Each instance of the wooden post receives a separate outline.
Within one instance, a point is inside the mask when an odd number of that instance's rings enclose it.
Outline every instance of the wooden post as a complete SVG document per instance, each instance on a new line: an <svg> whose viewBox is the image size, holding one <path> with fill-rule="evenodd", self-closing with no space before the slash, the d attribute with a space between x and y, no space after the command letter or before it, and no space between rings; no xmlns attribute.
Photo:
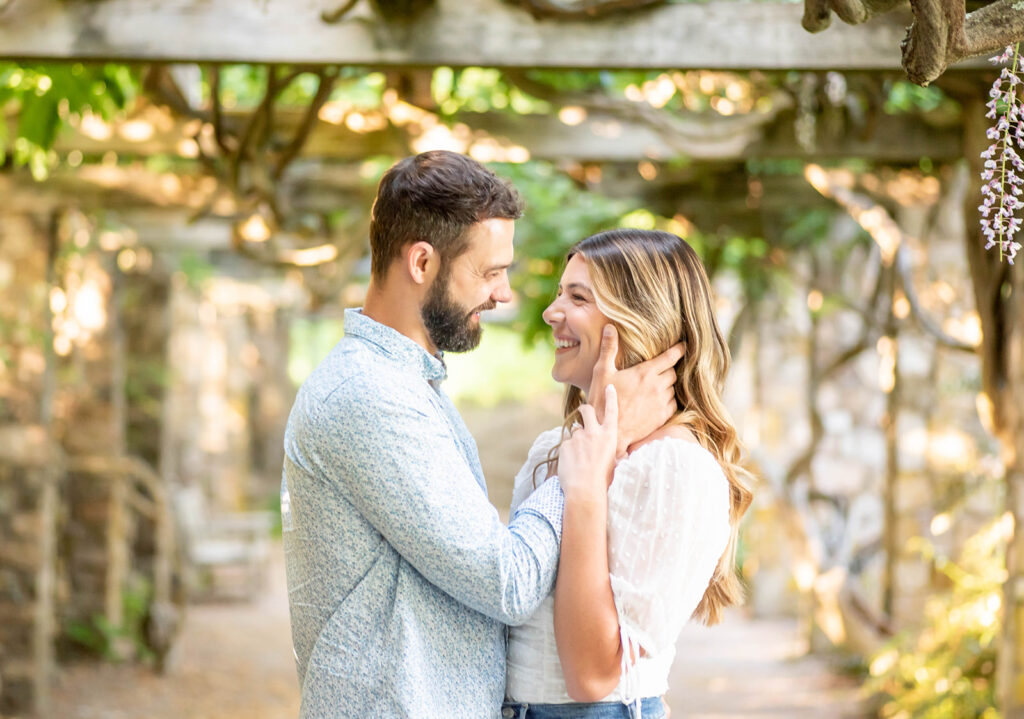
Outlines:
<svg viewBox="0 0 1024 719"><path fill-rule="evenodd" d="M898 326L893 309L897 288L896 271L890 266L879 270L887 273L888 306L884 335L892 343L893 385L886 395L886 409L883 422L886 462L883 496L884 517L883 540L885 559L883 578L882 607L883 613L890 619L894 617L897 586L897 564L903 549L900 545L899 518L896 495L899 481L899 439L898 428L900 401Z"/></svg>
<svg viewBox="0 0 1024 719"><path fill-rule="evenodd" d="M36 576L35 630L33 636L33 668L35 711L44 715L49 711L51 683L53 679L54 659L53 641L56 628L56 591L58 490L61 475L57 456L54 462L43 471L39 502L39 517L40 562ZM44 348L45 365L39 415L48 445L55 446L53 426L54 399L56 390L56 356L49 293L57 285L56 260L59 249L61 212L55 210L51 215L47 234L46 285Z"/></svg>
<svg viewBox="0 0 1024 719"><path fill-rule="evenodd" d="M106 543L107 563L105 581L104 612L109 627L118 628L124 624L124 595L130 570L131 554L130 549L132 530L130 513L127 506L128 496L131 491L130 478L121 471L109 475L108 517L106 527ZM116 457L124 456L126 427L126 395L125 391L126 373L125 340L121 325L118 287L119 281L116 263L111 259L103 263L110 279L111 290L107 305L107 333L110 350L111 446L109 452ZM119 657L126 648L115 646L110 649Z"/></svg>

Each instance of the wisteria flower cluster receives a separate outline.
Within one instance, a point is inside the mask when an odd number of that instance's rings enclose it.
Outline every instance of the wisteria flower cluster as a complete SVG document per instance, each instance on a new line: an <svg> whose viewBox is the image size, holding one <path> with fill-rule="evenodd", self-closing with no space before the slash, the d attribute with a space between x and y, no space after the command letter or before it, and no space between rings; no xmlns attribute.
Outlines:
<svg viewBox="0 0 1024 719"><path fill-rule="evenodd" d="M1023 221L1014 215L1024 204L1020 198L1024 191L1024 162L1019 153L1024 151L1024 81L1020 72L1019 45L1006 47L1005 51L991 60L995 65L1005 65L989 93L987 118L996 120L996 124L987 130L987 137L993 142L981 156L985 161L981 176L983 201L979 208L983 233L987 239L986 250L999 245L1000 256L1012 264L1015 256L1022 244L1013 240ZM1012 67L1005 66L1012 61Z"/></svg>

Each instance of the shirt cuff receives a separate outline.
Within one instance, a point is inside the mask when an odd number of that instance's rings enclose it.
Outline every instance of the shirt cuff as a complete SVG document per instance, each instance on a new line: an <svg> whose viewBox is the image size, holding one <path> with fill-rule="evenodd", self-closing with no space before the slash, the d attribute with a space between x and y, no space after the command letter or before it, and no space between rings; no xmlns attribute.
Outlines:
<svg viewBox="0 0 1024 719"><path fill-rule="evenodd" d="M565 500L560 484L557 477L552 477L547 480L522 503L516 511L512 518L525 513L534 514L546 520L553 530L560 544L562 533L562 523Z"/></svg>

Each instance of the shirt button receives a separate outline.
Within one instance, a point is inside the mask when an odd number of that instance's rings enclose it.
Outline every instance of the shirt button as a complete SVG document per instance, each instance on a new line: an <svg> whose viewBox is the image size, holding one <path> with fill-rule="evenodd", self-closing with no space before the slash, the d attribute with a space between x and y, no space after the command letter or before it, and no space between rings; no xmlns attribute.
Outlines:
<svg viewBox="0 0 1024 719"><path fill-rule="evenodd" d="M510 707L504 707L501 712L504 719L514 719L516 713L514 709Z"/></svg>

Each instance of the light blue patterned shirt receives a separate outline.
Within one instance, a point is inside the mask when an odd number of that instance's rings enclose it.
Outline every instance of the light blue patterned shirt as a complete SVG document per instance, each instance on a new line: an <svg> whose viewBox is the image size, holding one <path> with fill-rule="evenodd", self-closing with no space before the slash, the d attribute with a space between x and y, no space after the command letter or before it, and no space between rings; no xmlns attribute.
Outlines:
<svg viewBox="0 0 1024 719"><path fill-rule="evenodd" d="M447 374L443 362L404 335L351 309L345 314L345 335L300 388L286 427L282 511L293 641L302 693L302 719L418 717L466 719L499 717L505 682L505 625L524 622L552 589L556 572L564 498L556 479L547 481L504 525L488 500L475 442L440 384Z"/></svg>

